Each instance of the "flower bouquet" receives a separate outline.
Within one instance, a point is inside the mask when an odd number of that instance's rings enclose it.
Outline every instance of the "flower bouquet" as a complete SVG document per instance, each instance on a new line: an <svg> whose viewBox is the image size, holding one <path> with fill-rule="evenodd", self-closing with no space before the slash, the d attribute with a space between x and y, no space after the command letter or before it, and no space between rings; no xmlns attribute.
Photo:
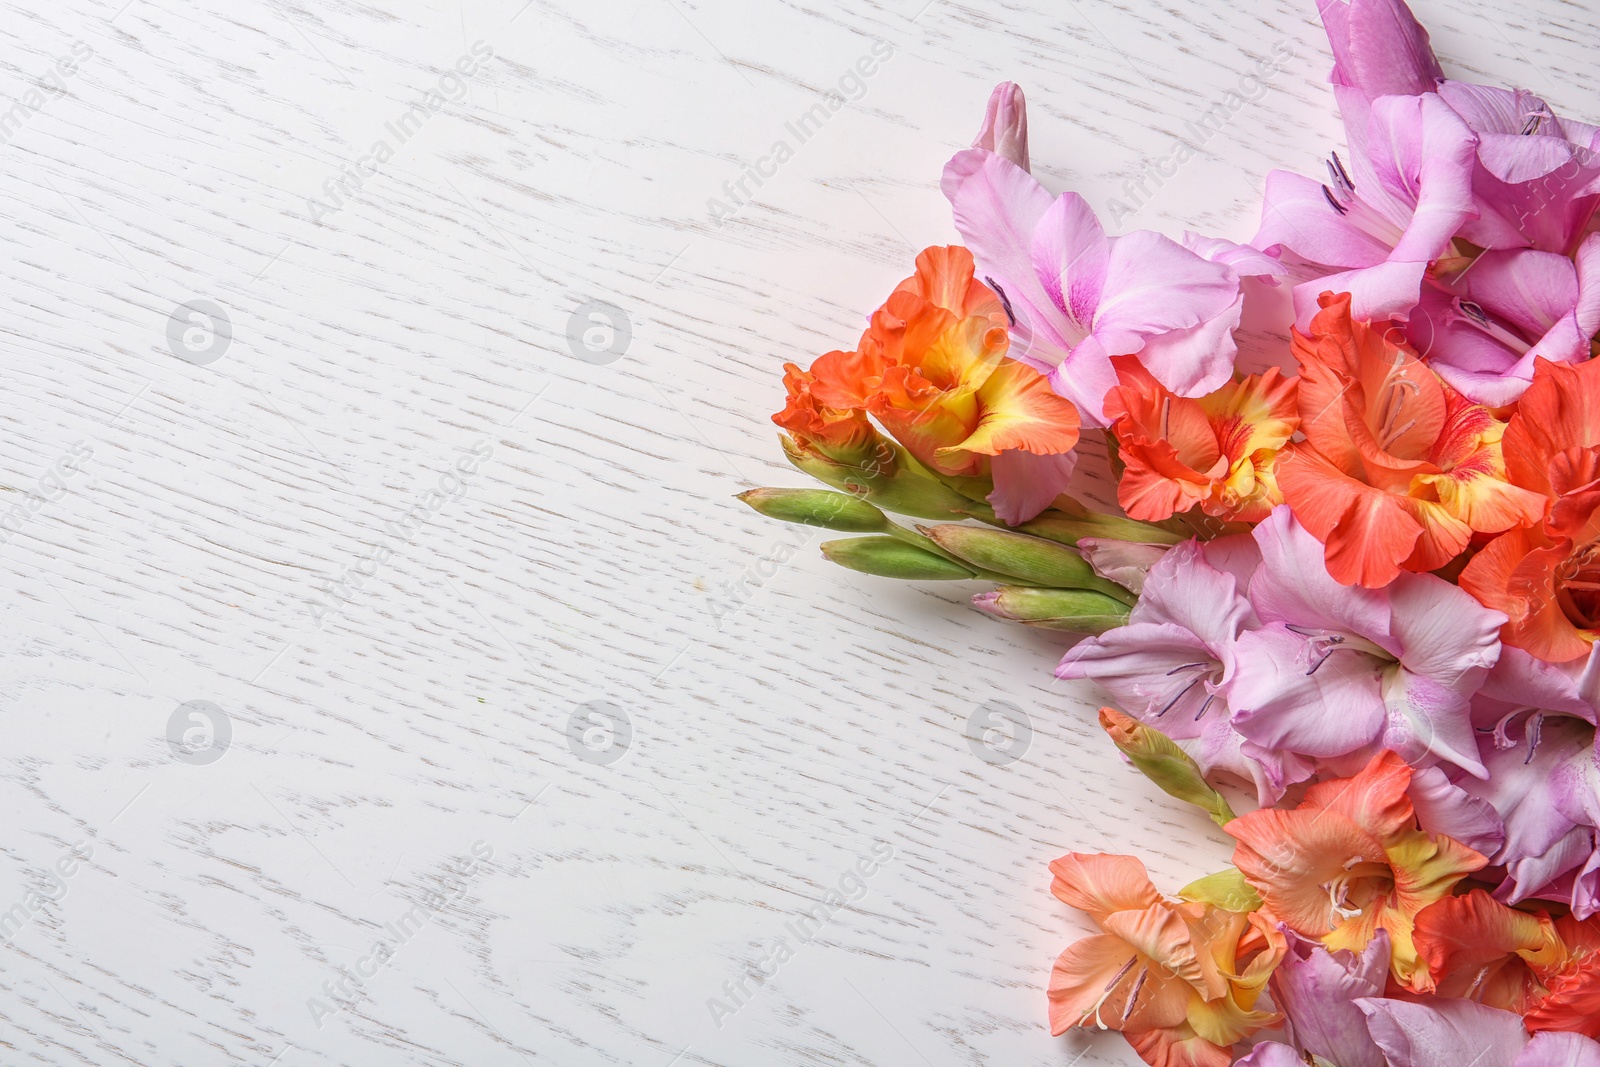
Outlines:
<svg viewBox="0 0 1600 1067"><path fill-rule="evenodd" d="M1533 94L1447 79L1422 28L1400 0L1319 0L1348 147L1320 179L1273 171L1253 242L1137 231L1112 237L1077 193L1052 196L1031 176L1024 96L1009 82L995 89L974 145L951 158L941 180L965 246L930 247L873 315L855 347L784 368L783 447L791 463L830 489L755 489L740 498L764 515L850 534L821 546L826 558L859 572L913 581L983 581L973 607L1003 620L1082 636L1055 668L1058 678L1094 680L1112 697L1099 719L1114 747L1167 793L1208 813L1236 843L1232 867L1163 894L1133 856L1069 854L1051 864L1053 894L1101 929L1062 952L1047 988L1051 1030L1116 1029L1150 1065L1600 1066L1600 762L1596 746L1600 620L1600 259L1600 129L1556 116ZM1246 297L1291 282L1295 320L1282 367L1243 374L1233 336ZM1066 495L1083 431L1104 434L1123 515L1100 513ZM1253 793L1255 809L1238 816L1217 785L1230 782Z"/></svg>

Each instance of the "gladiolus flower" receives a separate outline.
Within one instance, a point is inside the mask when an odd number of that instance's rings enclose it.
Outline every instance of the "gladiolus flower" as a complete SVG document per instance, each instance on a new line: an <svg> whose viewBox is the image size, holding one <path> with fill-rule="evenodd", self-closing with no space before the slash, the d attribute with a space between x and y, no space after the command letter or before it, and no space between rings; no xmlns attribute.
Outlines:
<svg viewBox="0 0 1600 1067"><path fill-rule="evenodd" d="M1238 570L1249 571L1260 558L1250 537L1240 536L1207 543L1188 541L1169 550L1152 568L1126 625L1080 643L1065 654L1055 673L1061 679L1090 678L1105 687L1128 714L1172 738L1208 776L1219 771L1254 785L1261 803L1274 803L1288 784L1309 777L1314 767L1294 754L1249 746L1231 723L1227 691L1238 665L1236 649L1241 633L1258 624L1239 575L1209 558L1231 552Z"/></svg>
<svg viewBox="0 0 1600 1067"><path fill-rule="evenodd" d="M1103 932L1074 943L1059 957L1049 987L1051 1031L1057 1035L1077 1026L1119 1030L1141 1058L1154 1067L1228 1067L1232 1045L1278 1020L1275 1014L1255 1009L1255 1002L1286 948L1283 936L1262 914L1231 911L1200 901L1168 902L1152 886L1142 864L1131 856L1069 854L1051 863L1053 894L1089 916Z"/></svg>
<svg viewBox="0 0 1600 1067"><path fill-rule="evenodd" d="M812 421L804 425L813 440L825 431L844 436L840 411L864 422L869 413L923 465L958 484L993 488L987 499L1001 518L1015 525L1046 509L1070 480L1080 421L1071 403L1055 395L1037 370L1008 357L1007 319L999 297L974 278L971 254L961 247L929 248L918 256L916 274L902 282L873 316L856 352L833 352L815 361L803 402L791 396L791 405Z"/></svg>
<svg viewBox="0 0 1600 1067"><path fill-rule="evenodd" d="M1338 585L1323 564L1323 547L1281 506L1251 532L1262 562L1249 581L1248 597L1260 622L1239 636L1233 655L1234 671L1227 690L1234 728L1251 742L1252 749L1324 760L1364 760L1379 746L1411 759L1443 760L1478 776L1485 775L1470 717L1470 699L1500 655L1498 635L1504 616L1486 609L1454 585L1430 574L1404 574L1382 591Z"/></svg>
<svg viewBox="0 0 1600 1067"><path fill-rule="evenodd" d="M1579 920L1569 915L1554 919L1548 914L1518 910L1499 903L1481 889L1463 896L1446 898L1424 909L1417 918L1415 942L1430 975L1427 988L1441 996L1464 997L1523 1015L1529 1031L1571 1031L1600 1039L1600 919Z"/></svg>
<svg viewBox="0 0 1600 1067"><path fill-rule="evenodd" d="M1600 1067L1600 1044L1579 1034L1543 1032L1530 1037L1518 1015L1466 1000L1436 998L1415 1002L1394 999L1364 998L1355 1003L1368 1017L1369 1032L1391 1067Z"/></svg>
<svg viewBox="0 0 1600 1067"><path fill-rule="evenodd" d="M1594 181L1600 174L1600 157L1594 153L1599 132L1594 126L1558 118L1543 100L1528 92L1447 80L1425 32L1402 0L1317 0L1335 60L1331 81L1357 160L1364 164L1368 151L1364 144L1372 107L1382 96L1416 97L1435 92L1476 136L1476 165L1472 173L1473 213L1459 231L1468 242L1486 249L1532 248L1566 254L1597 206Z"/></svg>
<svg viewBox="0 0 1600 1067"><path fill-rule="evenodd" d="M804 452L820 456L836 464L864 468L873 463L880 436L861 409L830 407L819 399L814 391L817 375L788 362L784 366L785 408L773 417L773 422L788 432L796 446ZM845 353L833 352L819 358L819 362L847 357Z"/></svg>
<svg viewBox="0 0 1600 1067"><path fill-rule="evenodd" d="M1575 365L1539 362L1531 384L1504 434L1505 463L1511 478L1549 502L1548 515L1534 528L1512 530L1492 541L1467 564L1460 584L1485 604L1509 615L1503 640L1549 662L1566 662L1588 654L1600 633L1600 362L1591 361Z"/></svg>
<svg viewBox="0 0 1600 1067"><path fill-rule="evenodd" d="M1445 565L1466 548L1475 533L1495 533L1538 522L1545 506L1537 494L1508 482L1500 445L1506 426L1441 382L1393 331L1352 319L1350 297L1324 293L1309 334L1295 333L1293 350L1302 367L1299 391L1301 426L1307 441L1289 447L1278 462L1278 481L1295 518L1325 545L1327 570L1338 582L1376 588L1392 582L1401 570L1430 571Z"/></svg>
<svg viewBox="0 0 1600 1067"><path fill-rule="evenodd" d="M1030 174L1012 139L997 135L1002 117L1011 128L1026 128L1021 93L1002 97L1003 85L996 92L976 146L956 154L946 165L941 186L953 208L955 225L987 278L1003 293L1019 337L1018 356L1048 374L1054 391L1076 402L1090 425L1104 426L1104 396L1116 383L1108 357L1135 353L1161 384L1182 396L1203 395L1229 380L1236 350L1232 335L1241 314L1240 280L1245 275L1283 273L1282 265L1259 257L1222 255L1212 260L1152 231L1109 237L1084 198L1071 191L1053 198Z"/></svg>
<svg viewBox="0 0 1600 1067"><path fill-rule="evenodd" d="M1156 522L1198 506L1215 519L1258 522L1282 501L1274 471L1275 459L1299 425L1295 382L1274 369L1230 383L1196 400L1180 397L1165 388L1133 357L1112 357L1119 385L1106 396L1105 411L1126 467L1118 486L1118 501L1131 518Z"/></svg>
<svg viewBox="0 0 1600 1067"><path fill-rule="evenodd" d="M1265 901L1265 907L1302 936L1318 939L1333 951L1362 952L1379 930L1387 931L1392 948L1391 973L1404 986L1419 990L1427 979L1412 936L1417 914L1446 895L1461 878L1487 865L1484 856L1452 839L1420 830L1409 792L1413 771L1396 753L1384 751L1354 778L1323 781L1309 788L1304 801L1291 811L1261 809L1237 819L1224 828L1239 841L1233 861Z"/></svg>
<svg viewBox="0 0 1600 1067"><path fill-rule="evenodd" d="M1441 379L1470 399L1494 408L1515 404L1528 387L1539 359L1573 363L1588 360L1593 353L1592 337L1600 330L1600 236L1592 235L1583 241L1574 257L1530 249L1484 252L1452 274L1438 276L1440 288L1427 291L1405 328L1406 337Z"/></svg>
<svg viewBox="0 0 1600 1067"><path fill-rule="evenodd" d="M1493 848L1480 848L1504 874L1493 895L1509 905L1534 899L1561 901L1581 920L1600 912L1600 749L1597 745L1593 700L1599 679L1592 668L1581 680L1570 667L1542 662L1521 649L1506 647L1474 697L1472 715L1487 776L1481 779L1460 778L1458 784L1475 803L1488 803L1504 826L1503 842Z"/></svg>
<svg viewBox="0 0 1600 1067"><path fill-rule="evenodd" d="M1544 992L1539 973L1559 967L1567 955L1549 915L1512 909L1496 901L1483 889L1475 889L1465 895L1446 897L1418 913L1413 939L1427 976L1421 987L1440 996L1467 998L1524 1015Z"/></svg>
<svg viewBox="0 0 1600 1067"><path fill-rule="evenodd" d="M1329 166L1330 185L1278 169L1267 174L1261 226L1252 244L1268 252L1284 247L1332 272L1294 287L1295 309L1302 329L1315 312L1317 295L1327 289L1351 293L1356 315L1363 319L1404 319L1419 300L1426 274L1433 261L1461 254L1452 241L1462 224L1473 216L1471 182L1478 139L1436 93L1415 96L1380 96L1363 117L1345 115L1355 157L1356 174L1352 179L1336 156Z"/></svg>

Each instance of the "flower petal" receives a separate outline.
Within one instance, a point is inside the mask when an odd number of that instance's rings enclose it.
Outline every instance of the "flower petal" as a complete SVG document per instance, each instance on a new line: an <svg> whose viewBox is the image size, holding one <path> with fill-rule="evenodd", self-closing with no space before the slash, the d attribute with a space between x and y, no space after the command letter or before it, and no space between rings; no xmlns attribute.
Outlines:
<svg viewBox="0 0 1600 1067"><path fill-rule="evenodd" d="M1137 352L1146 339L1165 332L1195 327L1229 310L1238 298L1238 279L1230 269L1202 258L1163 235L1148 231L1135 231L1113 240L1106 266L1104 286L1095 314L1094 331L1113 354Z"/></svg>
<svg viewBox="0 0 1600 1067"><path fill-rule="evenodd" d="M1330 576L1324 563L1322 546L1292 514L1288 507L1280 507L1254 528L1253 536L1261 551L1262 563L1250 582L1249 596L1263 622L1281 621L1309 628L1321 628L1362 637L1397 654L1399 650L1391 634L1391 614L1386 597L1374 591L1342 586Z"/></svg>
<svg viewBox="0 0 1600 1067"><path fill-rule="evenodd" d="M1049 864L1053 879L1051 890L1054 895L1068 905L1087 914L1099 924L1113 912L1128 910L1142 911L1158 904L1162 898L1150 882L1143 864L1135 857L1119 855L1068 853Z"/></svg>
<svg viewBox="0 0 1600 1067"><path fill-rule="evenodd" d="M1425 1004L1365 997L1355 1002L1368 1017L1369 1031L1393 1067L1513 1067L1527 1039L1520 1016L1465 1000L1434 999Z"/></svg>
<svg viewBox="0 0 1600 1067"><path fill-rule="evenodd" d="M1066 315L1081 336L1089 331L1106 283L1111 244L1093 210L1079 194L1069 191L1058 196L1039 221L1031 240L1030 255L1036 275L1055 307Z"/></svg>
<svg viewBox="0 0 1600 1067"><path fill-rule="evenodd" d="M1025 318L1032 335L1033 356L1051 365L1059 361L1041 354L1048 349L1064 354L1070 347L1064 316L1039 281L1030 254L1034 231L1054 200L1028 172L1007 159L982 149L970 149L957 153L945 167L940 187L952 205L955 225L973 256L980 276L994 277L1020 318Z"/></svg>
<svg viewBox="0 0 1600 1067"><path fill-rule="evenodd" d="M1412 826L1414 810L1408 794L1412 773L1411 768L1395 752L1378 753L1353 777L1320 782L1308 789L1302 806L1343 816L1380 841L1388 841Z"/></svg>
<svg viewBox="0 0 1600 1067"><path fill-rule="evenodd" d="M1362 229L1334 207L1321 183L1289 171L1273 170L1266 176L1261 224L1250 244L1266 253L1283 247L1313 263L1345 269L1377 266L1387 260L1391 246Z"/></svg>
<svg viewBox="0 0 1600 1067"><path fill-rule="evenodd" d="M1358 998L1381 996L1388 973L1390 950L1387 932L1379 931L1360 954L1329 951L1319 943L1290 934L1290 949L1272 978L1273 999L1286 1016L1286 1030L1296 1049L1310 1053L1340 1067L1385 1067L1383 1057L1368 1037L1365 1015L1352 1003Z"/></svg>
<svg viewBox="0 0 1600 1067"><path fill-rule="evenodd" d="M1439 767L1428 767L1414 771L1408 793L1414 807L1419 825L1425 831L1450 837L1487 856L1494 856L1504 844L1506 833L1503 821L1489 802L1470 794L1450 780L1449 776Z"/></svg>
<svg viewBox="0 0 1600 1067"><path fill-rule="evenodd" d="M1593 1040L1594 1034L1549 1031L1535 1034L1515 1062L1514 1067L1600 1067L1600 1044ZM1584 1007L1590 1020L1600 1019L1600 997L1593 997Z"/></svg>
<svg viewBox="0 0 1600 1067"><path fill-rule="evenodd" d="M989 467L995 487L986 499L1001 520L1011 525L1017 525L1033 518L1049 506L1069 486L1078 456L1071 452L1053 455L1037 455L1021 449L1012 449L994 456Z"/></svg>

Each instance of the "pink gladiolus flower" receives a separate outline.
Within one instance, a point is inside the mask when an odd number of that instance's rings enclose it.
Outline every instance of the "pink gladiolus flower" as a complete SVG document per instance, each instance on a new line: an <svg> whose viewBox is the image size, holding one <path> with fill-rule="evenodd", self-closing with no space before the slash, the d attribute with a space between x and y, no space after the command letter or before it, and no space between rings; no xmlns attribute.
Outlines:
<svg viewBox="0 0 1600 1067"><path fill-rule="evenodd" d="M1232 335L1241 313L1240 279L1243 273L1278 273L1276 265L1235 251L1207 248L1210 259L1150 230L1110 237L1082 197L1070 191L1054 198L1025 169L1023 100L1013 85L997 88L975 147L956 154L945 167L941 188L953 206L955 224L978 264L979 274L1003 295L1014 322L1012 355L1050 374L1051 387L1077 404L1089 425L1104 426L1103 400L1116 381L1109 360L1112 355L1136 355L1161 384L1182 397L1212 392L1231 377L1236 348Z"/></svg>
<svg viewBox="0 0 1600 1067"><path fill-rule="evenodd" d="M1304 331L1317 309L1317 296L1326 291L1351 293L1353 315L1361 320L1405 319L1420 298L1425 276L1434 260L1461 254L1451 243L1463 224L1474 215L1471 184L1477 138L1436 93L1419 96L1384 96L1372 103L1360 150L1353 150L1353 178L1336 156L1329 164L1330 185L1277 169L1267 176L1261 226L1252 244L1266 251L1286 248L1306 260L1329 269L1331 273L1294 287L1297 323Z"/></svg>
<svg viewBox="0 0 1600 1067"><path fill-rule="evenodd" d="M1288 949L1269 983L1273 1000L1285 1017L1286 1044L1271 1042L1258 1045L1251 1055L1237 1062L1248 1067L1303 1067L1315 1057L1339 1067L1386 1067L1384 1056L1370 1036L1365 1013L1355 1004L1358 999L1382 997L1390 965L1390 944L1387 932L1380 929L1359 954L1347 950L1332 952L1316 942L1287 931Z"/></svg>
<svg viewBox="0 0 1600 1067"><path fill-rule="evenodd" d="M1541 1032L1530 1037L1519 1015L1464 999L1434 998L1422 1002L1364 998L1355 1003L1368 1017L1369 1034L1393 1067L1600 1067L1600 1043L1575 1032Z"/></svg>
<svg viewBox="0 0 1600 1067"><path fill-rule="evenodd" d="M1504 843L1486 855L1506 873L1494 896L1512 904L1529 899L1554 899L1569 904L1580 921L1600 912L1600 746L1596 736L1594 700L1600 693L1600 669L1593 663L1580 681L1569 668L1540 661L1519 649L1506 647L1475 699L1473 712L1488 777L1480 782L1462 777L1458 784L1469 796L1491 804L1505 825Z"/></svg>
<svg viewBox="0 0 1600 1067"><path fill-rule="evenodd" d="M1512 404L1528 385L1536 357L1567 362L1590 358L1590 338L1600 327L1600 279L1594 246L1578 247L1600 200L1600 128L1556 117L1543 100L1530 93L1447 80L1420 26L1402 0L1317 0L1335 59L1331 77L1351 149L1350 174L1336 161L1326 186L1274 171L1257 245L1279 245L1342 273L1305 283L1295 291L1301 320L1314 311L1313 298L1323 289L1353 289L1358 318L1397 318L1418 351L1434 360L1439 375L1473 401L1496 407ZM1329 210L1340 213L1333 227L1313 223Z"/></svg>
<svg viewBox="0 0 1600 1067"><path fill-rule="evenodd" d="M1571 363L1589 359L1593 353L1591 338L1600 328L1600 235L1589 235L1578 248L1575 260L1559 254L1531 249L1483 252L1462 271L1438 277L1438 287L1427 289L1405 328L1406 337L1438 376L1471 400L1495 408L1516 403L1531 383L1537 359Z"/></svg>
<svg viewBox="0 0 1600 1067"><path fill-rule="evenodd" d="M1259 750L1358 763L1380 747L1393 750L1410 760L1445 761L1480 777L1486 775L1469 717L1469 700L1499 656L1503 614L1484 608L1467 593L1434 575L1404 573L1383 590L1341 586L1326 572L1322 545L1294 520L1287 507L1279 507L1253 531L1263 562L1249 582L1248 597L1261 626L1239 635L1227 695L1234 727Z"/></svg>
<svg viewBox="0 0 1600 1067"><path fill-rule="evenodd" d="M1358 167L1372 104L1383 96L1417 96L1436 92L1477 137L1472 186L1475 218L1465 224L1460 234L1475 245L1491 249L1530 248L1568 254L1598 205L1596 179L1600 177L1600 128L1555 117L1543 100L1527 92L1447 80L1421 26L1402 0L1317 0L1335 60L1331 79Z"/></svg>
<svg viewBox="0 0 1600 1067"><path fill-rule="evenodd" d="M1565 255L1570 254L1600 202L1600 127L1557 117L1543 100L1524 90L1512 90L1445 80L1437 92L1478 136L1477 163L1473 178L1474 204L1478 217L1462 229L1464 239L1490 249L1528 248Z"/></svg>
<svg viewBox="0 0 1600 1067"><path fill-rule="evenodd" d="M1310 776L1312 765L1294 756L1254 750L1232 726L1225 690L1237 667L1235 652L1241 633L1257 623L1238 576L1253 568L1254 544L1245 536L1203 545L1193 540L1171 548L1151 568L1128 624L1080 643L1066 653L1055 673L1062 679L1091 678L1108 690L1127 713L1173 738L1200 766L1202 773L1224 772L1254 785L1262 804L1279 799L1287 785Z"/></svg>

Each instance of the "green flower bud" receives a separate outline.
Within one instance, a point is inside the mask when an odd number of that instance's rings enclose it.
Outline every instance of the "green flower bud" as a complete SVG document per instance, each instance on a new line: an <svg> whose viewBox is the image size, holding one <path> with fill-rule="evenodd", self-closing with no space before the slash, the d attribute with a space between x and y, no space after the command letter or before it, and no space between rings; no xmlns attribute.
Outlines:
<svg viewBox="0 0 1600 1067"><path fill-rule="evenodd" d="M843 532L868 533L884 531L891 524L879 508L848 494L816 489L760 488L738 494L737 498L759 513L770 518Z"/></svg>
<svg viewBox="0 0 1600 1067"><path fill-rule="evenodd" d="M1220 826L1224 826L1235 817L1225 798L1207 783L1195 761L1165 734L1113 708L1105 707L1100 710L1099 721L1119 750L1148 778L1169 795L1201 808Z"/></svg>
<svg viewBox="0 0 1600 1067"><path fill-rule="evenodd" d="M880 437L875 455L861 464L839 463L801 447L789 437L779 437L786 456L795 467L824 483L894 513L928 519L952 519L962 517L972 501L924 471L899 445Z"/></svg>
<svg viewBox="0 0 1600 1067"><path fill-rule="evenodd" d="M883 536L854 538L827 542L820 546L824 556L839 565L868 574L905 580L968 580L976 577L975 573L961 565L892 537Z"/></svg>
<svg viewBox="0 0 1600 1067"><path fill-rule="evenodd" d="M1071 548L1052 541L1017 533L984 527L946 524L921 530L942 549L982 570L1019 578L1019 584L1049 588L1094 590L1131 606L1137 599L1124 588L1097 575L1081 554Z"/></svg>
<svg viewBox="0 0 1600 1067"><path fill-rule="evenodd" d="M1066 517L1051 511L1017 527L1018 531L1064 544L1075 545L1083 538L1093 538L1168 545L1179 543L1190 536L1135 520L1085 511L1081 517Z"/></svg>
<svg viewBox="0 0 1600 1067"><path fill-rule="evenodd" d="M1076 633L1096 635L1126 624L1131 610L1122 602L1094 591L1049 589L1018 586L1002 586L998 590L973 596L973 606L996 617L1041 628Z"/></svg>

